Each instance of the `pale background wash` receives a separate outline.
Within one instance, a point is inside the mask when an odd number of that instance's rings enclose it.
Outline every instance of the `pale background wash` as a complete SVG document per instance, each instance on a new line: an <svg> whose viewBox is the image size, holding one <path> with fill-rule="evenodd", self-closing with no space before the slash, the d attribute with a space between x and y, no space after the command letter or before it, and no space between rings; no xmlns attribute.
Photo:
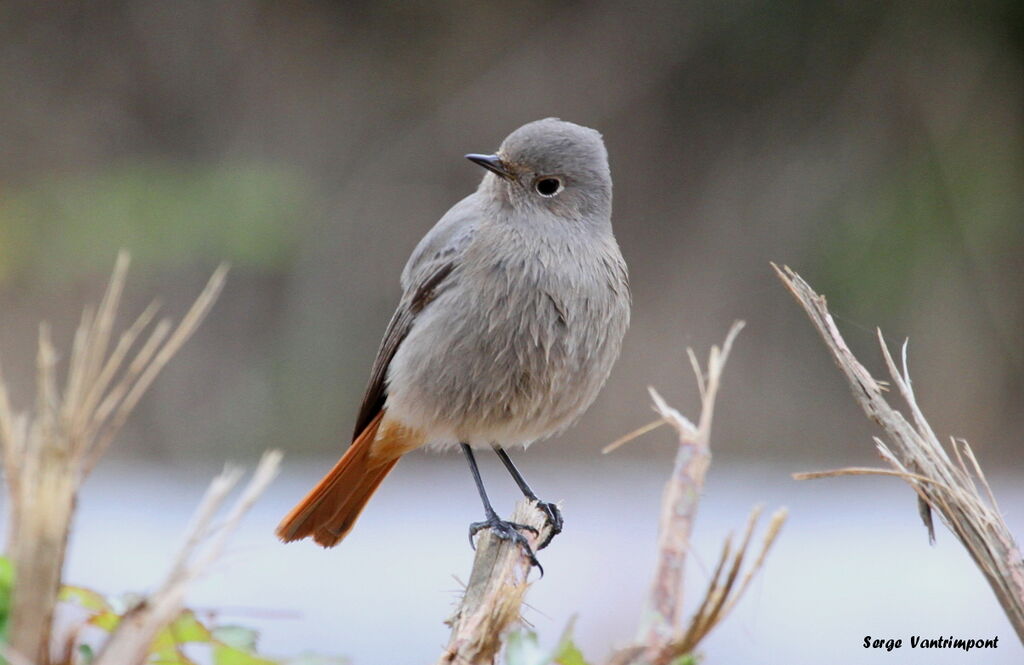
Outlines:
<svg viewBox="0 0 1024 665"><path fill-rule="evenodd" d="M763 572L733 616L707 638L703 650L709 663L791 664L796 663L1002 664L1021 663L1024 651L977 569L944 528L930 547L910 490L889 479L849 479L798 483L788 478L788 467L745 463L713 467L697 521L697 534L687 575L686 612L692 613L727 532L740 530L752 505L764 502L767 513L787 505L792 514ZM189 596L194 607L223 609L222 620L261 628L263 650L284 656L307 649L349 655L354 663L418 663L438 657L448 632L441 621L449 615L471 564L465 525L480 513L472 483L458 457L436 457L419 451L402 460L346 542L330 551L303 542L280 547L269 531L319 465L295 465L251 515L223 562ZM654 465L609 457L583 460L574 478L527 457L521 468L539 488L559 487L552 495L562 500L567 529L540 555L547 574L530 589L525 615L546 642L552 643L575 616L577 636L591 662L599 663L634 635L652 572L657 508L668 463ZM190 500L197 500L203 488L201 473L167 473L110 464L86 494L68 569L68 581L106 588L147 588L170 564L167 535L185 528ZM999 649L967 652L911 650L910 635L999 638ZM1012 530L1024 530L1024 491L1013 478L1000 473L993 481ZM496 460L485 460L482 470L499 505L511 505L519 493ZM894 652L864 650L864 635L903 638L904 647ZM665 451L672 439L664 433L636 447ZM113 524L131 524L131 530L112 529Z"/></svg>
<svg viewBox="0 0 1024 665"><path fill-rule="evenodd" d="M516 458L542 495L565 500L566 532L543 554L548 574L531 593L534 623L549 642L575 613L584 650L595 660L632 634L651 567L658 495L672 459L665 432L601 458L600 447L652 418L646 385L692 415L697 399L683 350L691 344L701 357L737 317L748 320L725 376L713 443L716 454L694 543L707 566L727 529L739 527L754 502L788 506L792 516L760 583L706 647L711 663L1020 663L1021 651L983 580L943 528L929 548L909 491L895 480L855 478L796 484L791 471L876 464L867 423L806 320L774 278L767 262L789 263L826 294L854 350L881 375L873 334L879 324L896 344L908 337L916 392L940 436L966 436L990 470L1010 525L1023 537L1024 354L1024 5L1015 0L966 3L784 2L405 3L124 0L100 4L4 2L0 8L0 356L17 405L30 399L36 323L47 318L64 349L84 300L97 300L119 246L135 254L126 313L160 295L167 313L181 313L220 260L233 262L227 288L207 322L157 383L87 488L69 562L69 580L115 594L152 587L206 481L229 459L251 465L268 446L286 450L285 474L248 522L232 556L190 596L192 604L298 613L295 619L231 618L261 626L267 649L287 653L309 648L353 656L356 664L430 661L444 639L443 619L471 559L464 528L480 511L464 462L455 455L405 459L344 547L327 553L309 545L278 546L272 525L341 452L378 342L399 295L397 275L420 236L480 178L463 153L492 151L510 130L537 117L558 116L601 130L608 146L615 185L615 231L632 272L633 322L609 384L577 428ZM997 632L1004 646L996 652L873 653L859 647L863 636ZM492 458L483 463L498 506L509 508L517 492ZM695 567L686 596L693 602L703 574Z"/></svg>

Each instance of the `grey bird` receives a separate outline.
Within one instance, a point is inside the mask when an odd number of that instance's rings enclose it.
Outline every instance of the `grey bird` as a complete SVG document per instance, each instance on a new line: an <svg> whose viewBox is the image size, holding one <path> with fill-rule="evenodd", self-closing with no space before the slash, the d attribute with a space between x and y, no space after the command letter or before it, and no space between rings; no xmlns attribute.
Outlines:
<svg viewBox="0 0 1024 665"><path fill-rule="evenodd" d="M598 131L553 118L531 122L510 133L494 155L470 154L465 157L488 170L475 192L453 206L418 244L401 274L402 298L385 332L357 418L352 444L336 465L282 521L276 534L286 542L311 536L324 548L338 544L348 533L377 487L402 455L422 446L442 448L462 447L484 505L485 519L470 526L470 538L482 527L526 545L518 525L502 521L491 506L477 469L473 448L493 448L522 491L546 512L554 534L561 530L561 517L554 504L540 502L509 458L505 448L529 444L565 429L590 406L608 377L629 323L630 303L627 268L611 229L612 184L605 145Z"/></svg>

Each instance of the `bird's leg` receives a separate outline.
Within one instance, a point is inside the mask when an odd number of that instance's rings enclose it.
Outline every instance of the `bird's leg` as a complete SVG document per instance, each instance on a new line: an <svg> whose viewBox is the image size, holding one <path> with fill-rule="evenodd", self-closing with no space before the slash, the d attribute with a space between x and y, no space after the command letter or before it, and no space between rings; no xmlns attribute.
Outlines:
<svg viewBox="0 0 1024 665"><path fill-rule="evenodd" d="M489 501L473 452L468 444L460 443L462 450L465 455L478 491L483 504L486 520L472 523L469 528L469 535L471 546L475 547L473 539L477 532L483 529L490 529L499 539L512 541L521 546L528 556L532 565L537 566L543 576L543 569L537 560L533 551L525 537L519 531L520 529L530 531L536 534L538 530L531 526L520 524L500 519Z"/></svg>
<svg viewBox="0 0 1024 665"><path fill-rule="evenodd" d="M560 511L555 503L541 501L529 486L504 449L496 445L492 445L494 450L526 498L535 502L540 510L545 514L549 529L548 537L538 546L538 550L545 548L555 536L562 531L563 521Z"/></svg>

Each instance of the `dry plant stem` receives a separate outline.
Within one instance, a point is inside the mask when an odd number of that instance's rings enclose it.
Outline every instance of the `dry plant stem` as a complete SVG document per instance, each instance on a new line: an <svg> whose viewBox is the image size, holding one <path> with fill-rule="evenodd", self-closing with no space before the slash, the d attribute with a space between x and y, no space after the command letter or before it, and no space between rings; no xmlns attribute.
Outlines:
<svg viewBox="0 0 1024 665"><path fill-rule="evenodd" d="M636 644L616 651L609 660L609 665L669 665L681 656L692 654L699 644L731 611L761 568L786 518L786 510L778 510L771 518L758 555L743 574L743 568L761 512L760 506L752 511L740 546L734 549L731 535L727 540L698 609L686 625L680 620L683 597L683 578L686 556L706 472L710 463L709 442L715 404L723 369L735 338L744 325L738 321L731 328L721 349L712 346L706 377L691 349L687 351L696 376L702 402L701 416L696 426L667 404L653 388L651 393L659 420L641 428L605 448L606 453L665 422L677 430L679 446L674 469L663 494L657 567L648 608L641 622Z"/></svg>
<svg viewBox="0 0 1024 665"><path fill-rule="evenodd" d="M281 452L271 451L264 455L245 489L220 524L214 526L213 521L227 497L242 475L238 469L227 469L212 481L189 527L182 548L163 583L157 591L143 600L125 615L94 661L94 665L134 665L144 663L153 641L159 632L181 612L185 592L190 583L207 571L222 553L226 544L244 516L277 474L281 458Z"/></svg>
<svg viewBox="0 0 1024 665"><path fill-rule="evenodd" d="M660 650L672 639L679 627L683 593L683 578L686 556L705 476L711 460L709 444L714 408L722 373L734 340L744 324L736 321L730 329L721 349L716 346L711 348L706 376L701 372L694 355L689 352L698 382L702 403L700 419L696 426L674 409L668 406L656 391L650 390L656 413L676 430L679 443L674 469L664 491L659 531L658 558L646 616L640 627L638 641L649 646L649 657Z"/></svg>
<svg viewBox="0 0 1024 665"><path fill-rule="evenodd" d="M672 641L653 662L657 664L668 663L680 656L693 652L701 641L729 614L746 591L757 572L762 568L768 552L774 543L787 517L786 509L777 510L772 516L762 542L761 548L754 562L740 580L739 576L743 562L749 550L752 537L761 513L761 507L755 507L751 513L740 548L733 552L731 535L726 541L702 602L682 636Z"/></svg>
<svg viewBox="0 0 1024 665"><path fill-rule="evenodd" d="M11 603L10 650L40 665L49 663L49 636L71 522L79 486L102 455L156 375L198 327L223 286L226 268L217 269L198 299L176 328L167 320L161 321L126 364L137 340L156 314L156 305L150 306L111 346L113 329L126 280L129 258L123 251L118 257L110 282L98 308L86 308L75 334L63 391L58 386L55 352L46 325L40 327L35 408L31 414L14 412L0 373L0 444L9 501L7 549L17 575Z"/></svg>
<svg viewBox="0 0 1024 665"><path fill-rule="evenodd" d="M532 565L521 547L514 543L496 537L488 530L484 530L479 537L470 579L459 606L447 623L453 628L448 645L438 661L438 665L488 665L494 663L506 632L520 619L520 610L528 585L526 581ZM526 531L522 532L533 548L546 537L548 528L545 518L533 501L522 499L516 507L510 521L538 528L539 536Z"/></svg>
<svg viewBox="0 0 1024 665"><path fill-rule="evenodd" d="M59 438L53 435L51 394L48 388L40 391L37 408L48 415L34 422L19 453L21 474L18 479L17 515L11 515L12 525L8 540L9 555L15 567L17 578L11 597L10 649L36 663L48 663L48 636L60 583L69 527L74 509L77 481L73 461ZM45 326L41 331L37 364L42 386L52 384L54 355Z"/></svg>
<svg viewBox="0 0 1024 665"><path fill-rule="evenodd" d="M1024 562L1019 549L997 508L989 486L969 446L963 441L953 440L954 463L917 406L906 363L906 345L903 349L902 369L898 369L879 330L878 335L881 350L891 378L910 411L910 421L886 401L882 387L857 360L846 344L827 309L825 298L819 295L793 270L773 265L780 278L803 308L823 339L834 360L849 382L855 399L869 418L881 426L888 436L888 443L875 439L878 454L916 491L921 502L927 506L924 516L935 510L968 551L990 585L1022 642L1024 642ZM979 492L979 483L986 494Z"/></svg>

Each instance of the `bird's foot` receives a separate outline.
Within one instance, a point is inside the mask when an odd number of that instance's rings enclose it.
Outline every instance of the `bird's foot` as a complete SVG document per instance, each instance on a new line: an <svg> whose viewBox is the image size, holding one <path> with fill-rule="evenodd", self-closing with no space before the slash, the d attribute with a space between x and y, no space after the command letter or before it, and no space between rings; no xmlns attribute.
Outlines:
<svg viewBox="0 0 1024 665"><path fill-rule="evenodd" d="M498 539L510 541L520 546L529 559L532 566L536 566L543 577L543 568L538 561L528 541L520 531L523 530L538 534L538 530L531 526L512 522L500 519L497 515L493 515L484 521L472 523L469 528L469 536L471 545L475 549L473 538L480 530L489 529Z"/></svg>
<svg viewBox="0 0 1024 665"><path fill-rule="evenodd" d="M545 516L545 520L549 529L546 537L538 546L538 551L548 546L555 536L561 533L564 522L560 511L556 503L543 502L538 499L534 499L537 509L541 511Z"/></svg>

